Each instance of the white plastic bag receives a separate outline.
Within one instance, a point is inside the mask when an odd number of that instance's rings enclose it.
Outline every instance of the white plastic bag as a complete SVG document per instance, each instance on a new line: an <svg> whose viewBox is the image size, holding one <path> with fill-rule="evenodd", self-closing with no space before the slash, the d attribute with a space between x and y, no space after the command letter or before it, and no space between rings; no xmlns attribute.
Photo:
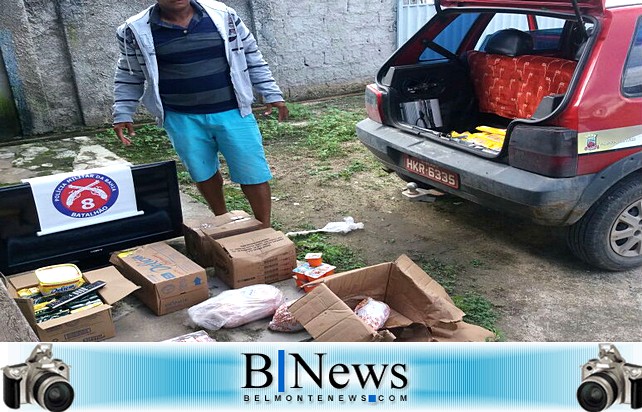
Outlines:
<svg viewBox="0 0 642 412"><path fill-rule="evenodd" d="M286 233L287 237L302 235L319 232L338 233L344 233L344 234L357 229L364 229L364 223L356 223L352 217L345 217L342 222L330 222L320 229L304 231L294 232L290 232Z"/></svg>
<svg viewBox="0 0 642 412"><path fill-rule="evenodd" d="M269 285L259 284L238 289L225 291L218 295L188 309L188 314L192 323L209 330L217 330L221 328L234 328L253 321L272 315L285 300L281 291L275 287Z"/></svg>
<svg viewBox="0 0 642 412"><path fill-rule="evenodd" d="M357 316L361 318L364 322L370 326L376 331L382 328L390 315L390 307L385 303L368 297L360 302L356 307L354 311Z"/></svg>
<svg viewBox="0 0 642 412"><path fill-rule="evenodd" d="M271 322L269 323L268 328L274 331L283 332L295 332L303 330L303 326L294 318L289 309L289 307L295 302L293 301L282 304L282 305L277 309Z"/></svg>

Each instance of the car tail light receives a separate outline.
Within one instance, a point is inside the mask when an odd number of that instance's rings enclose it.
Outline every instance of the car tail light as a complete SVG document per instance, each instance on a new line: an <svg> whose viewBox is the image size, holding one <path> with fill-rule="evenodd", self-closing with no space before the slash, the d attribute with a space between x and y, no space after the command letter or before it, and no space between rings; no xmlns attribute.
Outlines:
<svg viewBox="0 0 642 412"><path fill-rule="evenodd" d="M552 177L569 177L576 176L577 172L578 151L577 146L577 131L558 127L537 127L522 125L518 125L511 130L508 152L510 165L516 168L533 172L542 175Z"/></svg>
<svg viewBox="0 0 642 412"><path fill-rule="evenodd" d="M376 84L370 84L366 86L365 99L365 104L367 113L369 118L379 123L383 123L384 118L383 109L383 96L384 92L379 89Z"/></svg>

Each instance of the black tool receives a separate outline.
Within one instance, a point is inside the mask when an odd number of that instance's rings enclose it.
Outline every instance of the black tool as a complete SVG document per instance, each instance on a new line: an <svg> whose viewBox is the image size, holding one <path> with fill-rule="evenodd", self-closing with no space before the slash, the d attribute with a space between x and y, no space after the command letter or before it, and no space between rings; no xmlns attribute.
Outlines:
<svg viewBox="0 0 642 412"><path fill-rule="evenodd" d="M60 297L60 298L48 305L47 306L48 309L53 310L68 304L80 298L105 286L107 284L103 281L98 281L93 283L85 285Z"/></svg>

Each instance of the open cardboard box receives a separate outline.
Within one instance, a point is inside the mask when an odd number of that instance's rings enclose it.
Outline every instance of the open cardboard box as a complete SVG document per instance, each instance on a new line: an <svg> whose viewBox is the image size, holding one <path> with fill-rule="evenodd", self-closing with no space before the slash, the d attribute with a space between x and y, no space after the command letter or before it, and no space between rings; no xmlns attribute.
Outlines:
<svg viewBox="0 0 642 412"><path fill-rule="evenodd" d="M157 242L126 251L113 253L110 261L123 275L141 288L136 292L136 296L157 315L163 315L190 307L207 299L209 295L206 270L164 242Z"/></svg>
<svg viewBox="0 0 642 412"><path fill-rule="evenodd" d="M455 305L444 289L409 258L403 254L396 261L340 273L324 278L312 283L317 285L305 296L296 301L290 308L291 313L304 327L317 342L336 342L405 341L460 341L464 342L483 341L494 337L493 333L483 328L463 322L464 313ZM381 331L376 331L364 323L353 311L357 304L367 296L389 304L391 311L389 318Z"/></svg>
<svg viewBox="0 0 642 412"><path fill-rule="evenodd" d="M101 280L107 284L97 292L103 301L103 305L40 323L36 323L32 299L28 298L20 298L16 290L37 286L38 281L34 272L9 277L6 284L9 293L14 299L25 317L36 333L41 341L48 342L76 342L97 341L114 337L116 333L111 313L111 305L125 297L139 288L122 276L116 268L111 266L83 273L83 277L88 284Z"/></svg>
<svg viewBox="0 0 642 412"><path fill-rule="evenodd" d="M214 266L214 253L209 239L218 239L256 230L261 229L262 223L244 211L232 211L225 214L213 217L209 216L205 219L186 219L183 223L183 229L186 247L188 256L201 266L206 267Z"/></svg>

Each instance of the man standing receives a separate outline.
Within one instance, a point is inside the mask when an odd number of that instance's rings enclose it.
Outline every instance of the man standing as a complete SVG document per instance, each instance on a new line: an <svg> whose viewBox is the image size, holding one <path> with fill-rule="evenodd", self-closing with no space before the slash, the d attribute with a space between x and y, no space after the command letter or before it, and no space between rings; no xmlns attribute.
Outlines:
<svg viewBox="0 0 642 412"><path fill-rule="evenodd" d="M260 131L250 108L254 98L253 88L262 95L269 114L276 106L279 120L287 119L288 110L280 90L251 33L233 9L220 2L211 0L158 0L156 4L129 19L116 30L121 53L115 77L113 116L114 130L124 145L131 145L130 136L134 136L133 115L140 101L165 129L178 155L216 216L227 212L223 189L223 179L219 169L218 152L223 153L229 168L231 180L240 184L256 218L266 227L270 227L271 197L269 182L272 176L266 161Z"/></svg>

